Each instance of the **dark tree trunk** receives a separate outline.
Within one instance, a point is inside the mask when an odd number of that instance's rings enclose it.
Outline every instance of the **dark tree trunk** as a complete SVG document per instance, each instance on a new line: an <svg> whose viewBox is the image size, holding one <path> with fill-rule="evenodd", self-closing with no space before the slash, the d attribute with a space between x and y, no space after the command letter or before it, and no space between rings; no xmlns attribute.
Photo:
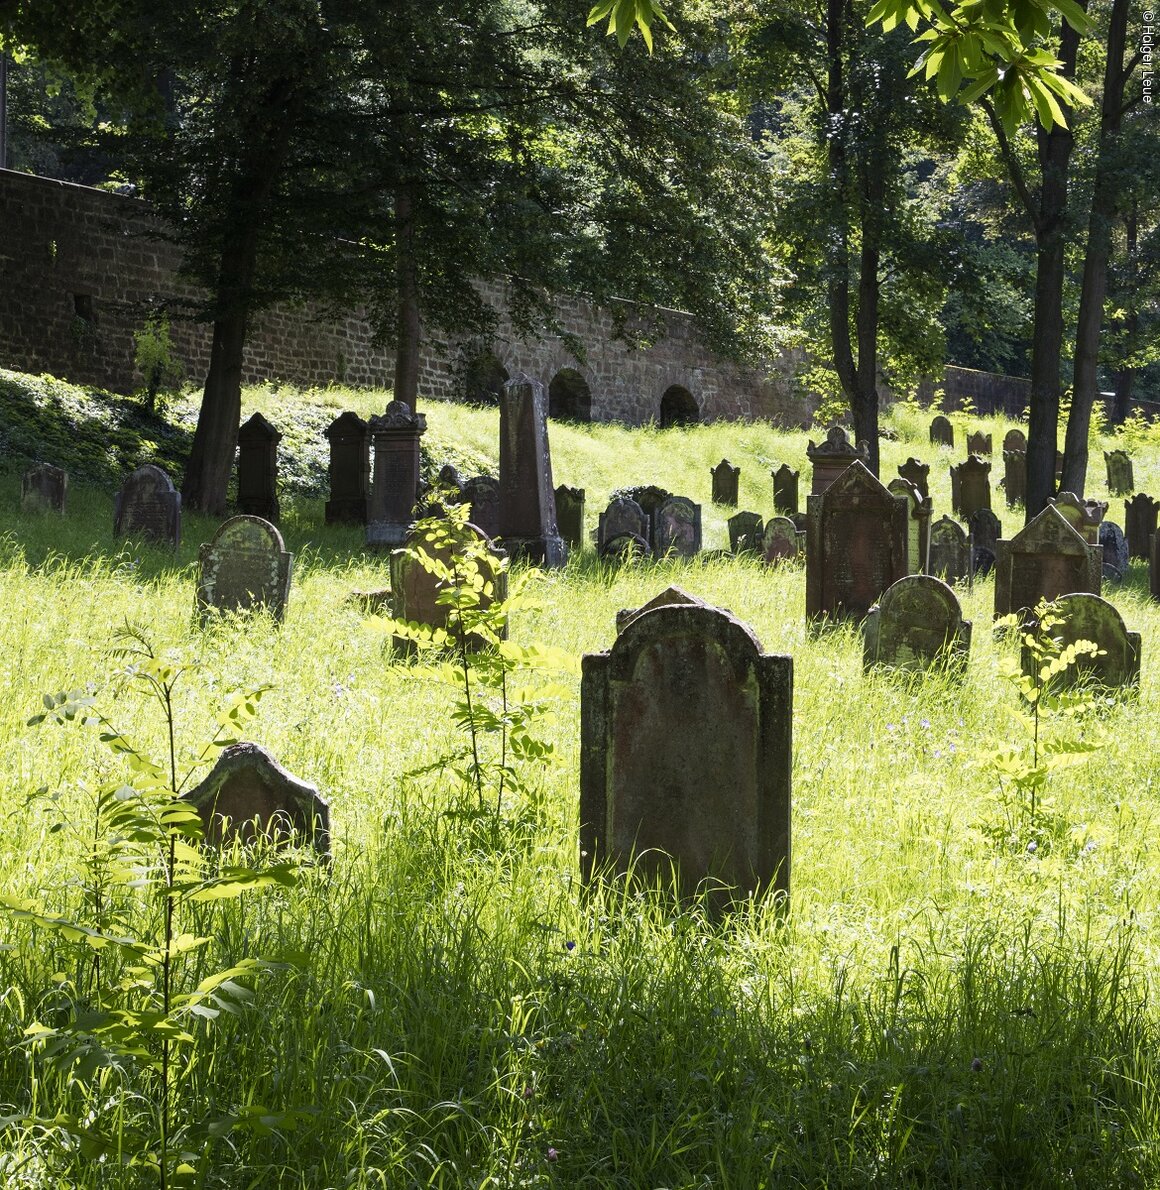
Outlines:
<svg viewBox="0 0 1160 1190"><path fill-rule="evenodd" d="M1139 326L1139 316L1135 304L1135 266L1138 244L1138 212L1134 200L1125 214L1125 249L1129 274L1129 291L1131 295L1127 312L1119 322L1118 327L1129 350L1135 345ZM1114 400L1112 417L1114 424L1121 425L1127 417L1131 408L1135 375L1135 368L1129 364L1116 370L1114 381Z"/></svg>
<svg viewBox="0 0 1160 1190"><path fill-rule="evenodd" d="M417 260L414 242L413 196L405 189L399 189L395 198L397 296L398 300L397 338L394 387L394 399L406 403L413 411L416 407L419 375L419 354L421 330Z"/></svg>
<svg viewBox="0 0 1160 1190"><path fill-rule="evenodd" d="M881 212L885 201L884 164L872 154L865 170L861 226L861 246L858 306L856 317L858 351L855 390L852 396L852 409L856 441L865 442L868 448L868 467L878 477L880 466L879 443L877 345L879 324Z"/></svg>

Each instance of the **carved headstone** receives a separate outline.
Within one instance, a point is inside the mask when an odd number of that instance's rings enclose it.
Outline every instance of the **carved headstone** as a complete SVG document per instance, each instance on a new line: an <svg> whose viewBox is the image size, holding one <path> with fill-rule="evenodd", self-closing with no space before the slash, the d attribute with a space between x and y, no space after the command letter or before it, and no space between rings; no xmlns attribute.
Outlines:
<svg viewBox="0 0 1160 1190"><path fill-rule="evenodd" d="M241 515L229 519L221 525L210 542L201 546L199 553L199 573L196 595L197 604L203 619L210 608L233 612L264 606L275 620L283 620L291 582L292 555L286 552L281 534L273 524L259 517Z"/></svg>
<svg viewBox="0 0 1160 1190"><path fill-rule="evenodd" d="M1093 641L1101 651L1100 655L1080 654L1073 665L1054 679L1057 684L1071 685L1080 681L1091 681L1107 687L1138 686L1140 681L1141 649L1141 633L1127 630L1119 611L1110 603L1097 595L1089 593L1072 593L1055 600L1054 614L1062 621L1051 628L1051 636L1065 647L1080 641ZM1022 669L1029 676L1033 676L1040 663L1025 645L1021 652Z"/></svg>
<svg viewBox="0 0 1160 1190"><path fill-rule="evenodd" d="M701 550L701 506L684 497L673 496L662 503L652 515L652 542L654 554L659 558L671 555L684 558L692 558Z"/></svg>
<svg viewBox="0 0 1160 1190"><path fill-rule="evenodd" d="M1152 539L1156 532L1158 519L1160 512L1160 502L1145 494L1140 493L1125 502L1125 532L1131 558L1149 558Z"/></svg>
<svg viewBox="0 0 1160 1190"><path fill-rule="evenodd" d="M621 496L613 499L599 516L597 539L598 551L603 554L605 545L615 538L627 535L641 538L648 545L651 529L648 516L638 502L628 497Z"/></svg>
<svg viewBox="0 0 1160 1190"><path fill-rule="evenodd" d="M1001 523L991 508L977 510L969 520L968 528L972 553L972 574L988 574L996 556L997 544L1001 537L1002 531Z"/></svg>
<svg viewBox="0 0 1160 1190"><path fill-rule="evenodd" d="M996 547L994 613L996 617L1035 608L1041 599L1053 600L1061 595L1083 591L1098 594L1101 586L1102 570L1102 548L1088 543L1071 525L1054 505L1049 504L1011 540L999 540Z"/></svg>
<svg viewBox="0 0 1160 1190"><path fill-rule="evenodd" d="M1114 450L1104 453L1107 476L1107 484L1109 492L1113 495L1125 495L1135 490L1132 460L1124 450Z"/></svg>
<svg viewBox="0 0 1160 1190"><path fill-rule="evenodd" d="M584 656L581 692L581 874L586 881L605 869L668 882L675 867L682 892L690 895L706 883L713 906L772 889L788 898L790 883L792 657L765 655L751 630L727 613L691 600L645 611L630 621L607 653Z"/></svg>
<svg viewBox="0 0 1160 1190"><path fill-rule="evenodd" d="M1097 544L1099 526L1107 512L1108 503L1081 499L1073 493L1064 491L1054 498L1048 497L1048 503L1054 506L1067 521L1090 544Z"/></svg>
<svg viewBox="0 0 1160 1190"><path fill-rule="evenodd" d="M278 483L278 445L283 435L259 413L254 413L238 430L237 500L239 511L243 514L260 517L275 523L279 520Z"/></svg>
<svg viewBox="0 0 1160 1190"><path fill-rule="evenodd" d="M958 504L954 510L962 520L968 521L973 514L980 509L991 509L991 493L989 476L992 464L973 454L956 468L952 468L952 475L957 472L958 480Z"/></svg>
<svg viewBox="0 0 1160 1190"><path fill-rule="evenodd" d="M471 507L470 520L490 538L499 537L500 517L499 511L500 497L499 481L489 475L478 475L467 480L462 484L460 500Z"/></svg>
<svg viewBox="0 0 1160 1190"><path fill-rule="evenodd" d="M954 447L954 432L952 423L944 415L937 415L930 424L929 435L931 443L950 447Z"/></svg>
<svg viewBox="0 0 1160 1190"><path fill-rule="evenodd" d="M916 487L924 500L929 497L929 475L930 465L922 462L912 456L897 468L899 476Z"/></svg>
<svg viewBox="0 0 1160 1190"><path fill-rule="evenodd" d="M799 472L792 470L787 464L783 464L771 473L773 481L773 503L776 512L795 516L799 510Z"/></svg>
<svg viewBox="0 0 1160 1190"><path fill-rule="evenodd" d="M968 455L985 456L990 457L993 452L993 440L991 434L980 431L967 434L967 447Z"/></svg>
<svg viewBox="0 0 1160 1190"><path fill-rule="evenodd" d="M549 567L563 566L567 556L567 546L558 533L547 423L547 397L543 384L520 374L505 384L500 403L500 507L499 511L500 533L509 552Z"/></svg>
<svg viewBox="0 0 1160 1190"><path fill-rule="evenodd" d="M697 597L691 595L678 586L672 585L637 608L624 608L617 611L615 619L616 634L620 635L631 623L645 613L660 607L679 606L707 607L712 606Z"/></svg>
<svg viewBox="0 0 1160 1190"><path fill-rule="evenodd" d="M64 513L68 488L68 475L63 469L44 463L38 463L26 470L21 477L21 511L33 513L50 512Z"/></svg>
<svg viewBox="0 0 1160 1190"><path fill-rule="evenodd" d="M1127 541L1123 530L1114 522L1103 520L1098 529L1099 543L1103 550L1103 564L1105 568L1111 567L1119 578L1123 578L1127 572L1129 564L1129 557Z"/></svg>
<svg viewBox="0 0 1160 1190"><path fill-rule="evenodd" d="M147 464L136 470L125 480L115 498L114 509L114 536L145 537L177 547L180 543L181 523L181 499L168 475L158 466Z"/></svg>
<svg viewBox="0 0 1160 1190"><path fill-rule="evenodd" d="M890 493L861 462L856 460L824 493L808 497L806 589L806 611L809 618L825 617L864 616L889 586L908 573L909 502Z"/></svg>
<svg viewBox="0 0 1160 1190"><path fill-rule="evenodd" d="M370 490L370 431L367 422L352 411L345 411L330 423L325 432L330 447L329 470L330 497L325 506L325 520L328 524L341 522L365 524L367 517L367 503Z"/></svg>
<svg viewBox="0 0 1160 1190"><path fill-rule="evenodd" d="M945 515L932 526L928 566L930 574L941 578L949 584L966 580L972 576L970 538L959 523Z"/></svg>
<svg viewBox="0 0 1160 1190"><path fill-rule="evenodd" d="M763 519L760 514L749 511L741 511L728 519L727 524L731 552L736 553L754 553L760 550L763 525Z"/></svg>
<svg viewBox="0 0 1160 1190"><path fill-rule="evenodd" d="M856 460L865 464L868 458L868 450L865 444L851 445L846 430L836 424L828 430L826 439L817 446L811 440L807 446L807 456L813 467L812 494L816 495L823 492Z"/></svg>
<svg viewBox="0 0 1160 1190"><path fill-rule="evenodd" d="M908 515L908 569L910 574L926 573L928 561L930 524L932 503L929 498L923 498L915 484L899 476L888 485L888 489L893 495L907 499Z"/></svg>
<svg viewBox="0 0 1160 1190"><path fill-rule="evenodd" d="M797 529L794 521L786 517L773 517L764 525L760 545L760 552L763 559L768 565L775 565L782 561L799 557L802 551L801 534Z"/></svg>
<svg viewBox="0 0 1160 1190"><path fill-rule="evenodd" d="M426 428L425 415L413 412L405 402L392 400L383 413L372 417L368 423L374 446L374 464L372 484L367 507L366 545L372 548L395 548L405 542L412 520L420 482L420 439Z"/></svg>
<svg viewBox="0 0 1160 1190"><path fill-rule="evenodd" d="M585 490L562 485L555 489L555 497L558 529L569 549L580 549L584 541L584 524Z"/></svg>
<svg viewBox="0 0 1160 1190"><path fill-rule="evenodd" d="M212 770L199 785L182 795L182 800L190 803L202 819L205 841L217 846L237 839L246 844L260 837L279 843L296 841L308 844L325 855L329 853L330 816L328 804L315 787L291 775L257 744L244 742L224 747Z"/></svg>
<svg viewBox="0 0 1160 1190"><path fill-rule="evenodd" d="M1020 452L1025 453L1027 444L1024 432L1018 428L1013 428L1007 432L1004 438L1003 447L1004 452Z"/></svg>
<svg viewBox="0 0 1160 1190"><path fill-rule="evenodd" d="M732 466L727 459L723 459L717 466L711 469L712 489L712 503L735 507L738 503L738 495L740 468Z"/></svg>
<svg viewBox="0 0 1160 1190"><path fill-rule="evenodd" d="M864 624L863 668L869 669L875 666L918 672L934 669L961 668L965 665L970 648L971 622L963 620L959 601L949 586L936 578L925 575L911 575L899 580L884 593L878 605L872 608Z"/></svg>
<svg viewBox="0 0 1160 1190"><path fill-rule="evenodd" d="M1019 503L1026 503L1026 455L1024 451L1003 450L1004 468L1004 485L1007 507L1013 507Z"/></svg>

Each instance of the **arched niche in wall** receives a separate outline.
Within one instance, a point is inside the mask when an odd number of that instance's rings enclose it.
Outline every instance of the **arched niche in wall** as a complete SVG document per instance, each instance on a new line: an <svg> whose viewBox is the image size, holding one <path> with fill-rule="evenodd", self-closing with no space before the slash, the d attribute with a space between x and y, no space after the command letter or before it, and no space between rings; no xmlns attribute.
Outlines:
<svg viewBox="0 0 1160 1190"><path fill-rule="evenodd" d="M660 428L697 424L700 420L700 411L695 399L689 390L679 385L671 385L662 395L660 409Z"/></svg>
<svg viewBox="0 0 1160 1190"><path fill-rule="evenodd" d="M549 416L555 419L582 422L591 422L591 392L588 384L579 372L571 368L560 368L550 383L548 392L549 406Z"/></svg>
<svg viewBox="0 0 1160 1190"><path fill-rule="evenodd" d="M468 403L484 405L498 405L505 383L510 379L510 375L494 354L489 351L478 356L469 364L464 375L464 398Z"/></svg>

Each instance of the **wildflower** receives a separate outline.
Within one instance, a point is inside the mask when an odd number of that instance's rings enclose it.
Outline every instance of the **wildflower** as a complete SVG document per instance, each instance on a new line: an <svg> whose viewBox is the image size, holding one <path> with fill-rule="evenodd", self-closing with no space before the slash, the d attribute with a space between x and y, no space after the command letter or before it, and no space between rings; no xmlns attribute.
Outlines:
<svg viewBox="0 0 1160 1190"><path fill-rule="evenodd" d="M556 1162L558 1158L558 1150L554 1147L548 1147L546 1154L546 1160L549 1162Z"/></svg>
<svg viewBox="0 0 1160 1190"><path fill-rule="evenodd" d="M923 729L929 729L930 725L930 721L927 717L920 720L920 727Z"/></svg>
<svg viewBox="0 0 1160 1190"><path fill-rule="evenodd" d="M1033 840L1028 843L1027 848L1027 852L1030 854L1035 854L1037 851L1037 842Z"/></svg>
<svg viewBox="0 0 1160 1190"><path fill-rule="evenodd" d="M573 951L576 946L576 942L573 940L569 940L565 942L565 949L569 952Z"/></svg>

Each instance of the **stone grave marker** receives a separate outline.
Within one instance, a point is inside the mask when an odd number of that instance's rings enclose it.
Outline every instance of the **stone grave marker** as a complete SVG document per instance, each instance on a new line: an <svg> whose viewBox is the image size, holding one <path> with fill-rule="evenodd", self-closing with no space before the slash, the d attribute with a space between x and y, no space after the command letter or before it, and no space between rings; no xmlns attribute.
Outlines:
<svg viewBox="0 0 1160 1190"><path fill-rule="evenodd" d="M740 468L732 466L727 459L723 459L717 466L711 469L712 489L712 502L731 507L736 507L738 503L738 497Z"/></svg>
<svg viewBox="0 0 1160 1190"><path fill-rule="evenodd" d="M1160 501L1140 492L1129 500L1125 500L1125 531L1131 558L1149 558L1151 542L1156 531L1160 506Z"/></svg>
<svg viewBox="0 0 1160 1190"><path fill-rule="evenodd" d="M774 892L788 899L790 884L792 657L765 655L751 630L726 612L691 600L652 608L629 621L608 652L583 657L581 693L581 873L585 882L606 871L667 883L675 867L683 895L705 887L714 909L740 897Z"/></svg>
<svg viewBox="0 0 1160 1190"><path fill-rule="evenodd" d="M627 535L641 538L648 546L651 532L649 518L639 503L635 500L625 496L613 498L599 517L597 536L598 551L603 554L605 545L615 538Z"/></svg>
<svg viewBox="0 0 1160 1190"><path fill-rule="evenodd" d="M566 562L567 546L558 533L547 423L547 395L541 381L518 375L505 384L500 402L499 528L509 552L546 567L562 566Z"/></svg>
<svg viewBox="0 0 1160 1190"><path fill-rule="evenodd" d="M370 418L369 427L374 446L374 464L372 484L367 506L366 545L373 549L398 547L406 540L414 515L420 480L420 439L426 428L425 415L413 412L405 402L391 400L382 414Z"/></svg>
<svg viewBox="0 0 1160 1190"><path fill-rule="evenodd" d="M968 527L972 553L972 575L988 574L995 560L997 543L1001 537L1002 531L1001 523L995 513L990 509L979 509L969 520Z"/></svg>
<svg viewBox="0 0 1160 1190"><path fill-rule="evenodd" d="M68 475L63 469L49 464L37 463L21 475L21 509L27 513L54 512L64 514L68 488Z"/></svg>
<svg viewBox="0 0 1160 1190"><path fill-rule="evenodd" d="M768 565L775 565L783 561L798 558L802 552L802 533L798 530L794 521L786 517L774 517L765 523L760 542L760 552L763 559Z"/></svg>
<svg viewBox="0 0 1160 1190"><path fill-rule="evenodd" d="M272 523L258 517L240 515L223 522L210 542L200 547L196 600L201 618L205 619L210 609L236 612L264 607L277 622L284 618L291 583L292 555L286 552L280 532Z"/></svg>
<svg viewBox="0 0 1160 1190"><path fill-rule="evenodd" d="M498 480L489 475L479 475L468 479L462 484L460 500L471 507L470 521L491 538L499 537L500 519L500 486Z"/></svg>
<svg viewBox="0 0 1160 1190"><path fill-rule="evenodd" d="M809 496L806 561L806 611L809 618L863 617L889 586L908 573L909 502L890 493L860 461L856 460L823 494Z"/></svg>
<svg viewBox="0 0 1160 1190"><path fill-rule="evenodd" d="M712 606L674 585L669 587L637 608L624 608L617 611L615 619L616 634L620 635L630 623L645 613L660 607L677 606L706 607Z"/></svg>
<svg viewBox="0 0 1160 1190"><path fill-rule="evenodd" d="M1122 578L1127 574L1129 563L1129 555L1127 541L1123 530L1114 522L1103 520L1098 529L1099 543L1103 550L1104 576ZM1107 575L1109 567L1116 572L1114 576Z"/></svg>
<svg viewBox="0 0 1160 1190"><path fill-rule="evenodd" d="M237 499L239 511L243 514L260 517L275 523L279 520L278 483L278 445L283 435L259 413L254 413L238 430Z"/></svg>
<svg viewBox="0 0 1160 1190"><path fill-rule="evenodd" d="M1003 450L1004 476L1003 482L1007 506L1012 507L1026 501L1026 455L1024 451Z"/></svg>
<svg viewBox="0 0 1160 1190"><path fill-rule="evenodd" d="M899 477L914 485L918 490L922 499L929 499L929 475L930 465L922 462L912 456L897 468Z"/></svg>
<svg viewBox="0 0 1160 1190"><path fill-rule="evenodd" d="M1071 685L1087 680L1108 687L1139 686L1141 655L1141 633L1127 630L1119 611L1108 601L1095 594L1083 592L1064 595L1055 601L1055 613L1062 621L1050 630L1052 637L1061 641L1065 647L1082 640L1093 641L1104 652L1100 655L1083 654L1077 657L1076 663L1055 679L1058 684ZM1024 645L1021 651L1022 672L1033 677L1039 664ZM1035 623L1033 617L1028 623L1029 628Z"/></svg>
<svg viewBox="0 0 1160 1190"><path fill-rule="evenodd" d="M443 465L438 472L437 479L439 486L450 490L453 495L457 497L462 493L463 483L457 467L450 462Z"/></svg>
<svg viewBox="0 0 1160 1190"><path fill-rule="evenodd" d="M865 444L851 445L846 431L842 426L834 425L828 430L826 438L821 444L816 445L810 440L807 446L807 456L813 467L812 487L811 492L815 495L822 493L855 461L867 462L868 450Z"/></svg>
<svg viewBox="0 0 1160 1190"><path fill-rule="evenodd" d="M1160 532L1155 532L1152 537L1149 565L1150 579L1150 593L1153 600L1160 601Z"/></svg>
<svg viewBox="0 0 1160 1190"><path fill-rule="evenodd" d="M1104 454L1107 476L1107 485L1111 495L1125 495L1135 490L1132 460L1124 450L1113 450Z"/></svg>
<svg viewBox="0 0 1160 1190"><path fill-rule="evenodd" d="M973 454L957 467L951 469L952 477L957 473L958 502L954 509L961 520L968 521L973 514L980 509L991 509L991 493L989 476L992 464Z"/></svg>
<svg viewBox="0 0 1160 1190"><path fill-rule="evenodd" d="M325 506L325 520L327 524L344 522L365 525L367 518L367 502L370 490L370 450L371 438L368 423L353 411L345 411L330 423L325 432L330 447L329 470L330 497Z"/></svg>
<svg viewBox="0 0 1160 1190"><path fill-rule="evenodd" d="M763 522L762 515L749 511L741 511L728 519L727 524L731 552L736 553L754 553L760 551Z"/></svg>
<svg viewBox="0 0 1160 1190"><path fill-rule="evenodd" d="M635 533L620 533L609 538L597 547L601 558L611 562L623 562L652 557L652 546L647 538Z"/></svg>
<svg viewBox="0 0 1160 1190"><path fill-rule="evenodd" d="M771 472L773 483L773 500L775 512L796 516L799 510L799 472L792 470L786 463Z"/></svg>
<svg viewBox="0 0 1160 1190"><path fill-rule="evenodd" d="M555 489L555 496L558 530L569 549L580 549L584 542L584 524L585 490L562 485Z"/></svg>
<svg viewBox="0 0 1160 1190"><path fill-rule="evenodd" d="M114 507L114 535L120 537L143 537L178 548L180 542L181 524L181 499L168 475L161 468L147 463L135 471L125 480L115 498Z"/></svg>
<svg viewBox="0 0 1160 1190"><path fill-rule="evenodd" d="M968 581L972 575L970 538L959 523L945 515L932 526L928 565L929 573L949 583Z"/></svg>
<svg viewBox="0 0 1160 1190"><path fill-rule="evenodd" d="M1107 511L1107 503L1091 500L1082 500L1073 493L1064 491L1048 499L1048 503L1054 506L1073 528L1082 535L1089 544L1098 544L1098 529Z"/></svg>
<svg viewBox="0 0 1160 1190"><path fill-rule="evenodd" d="M864 624L863 668L867 670L877 666L914 672L924 672L934 669L964 669L969 653L972 623L963 620L961 606L950 586L935 577L915 574L901 579L888 588L877 605L871 609Z"/></svg>
<svg viewBox="0 0 1160 1190"><path fill-rule="evenodd" d="M291 775L256 743L242 742L224 747L213 768L200 784L181 796L201 816L205 841L215 847L237 840L247 844L261 837L280 844L301 842L312 846L324 855L328 855L330 847L330 806L315 787Z"/></svg>
<svg viewBox="0 0 1160 1190"><path fill-rule="evenodd" d="M990 457L993 452L993 440L991 434L980 431L967 434L967 447L968 455L985 456Z"/></svg>
<svg viewBox="0 0 1160 1190"><path fill-rule="evenodd" d="M1026 437L1023 431L1018 428L1013 428L1006 433L1003 443L1003 448L1004 452L1026 452Z"/></svg>
<svg viewBox="0 0 1160 1190"><path fill-rule="evenodd" d="M916 486L900 476L887 485L892 494L906 499L908 510L908 569L911 574L925 573L928 564L930 524L932 504L929 498L924 499Z"/></svg>
<svg viewBox="0 0 1160 1190"><path fill-rule="evenodd" d="M929 430L929 437L932 444L942 445L954 448L954 432L952 423L944 415L937 415L931 422Z"/></svg>
<svg viewBox="0 0 1160 1190"><path fill-rule="evenodd" d="M661 558L671 555L690 559L700 551L702 542L701 521L701 506L688 499L678 496L672 496L661 504L652 515L652 543L655 556Z"/></svg>
<svg viewBox="0 0 1160 1190"><path fill-rule="evenodd" d="M1011 540L998 540L995 553L995 582L994 613L996 617L1034 609L1041 599L1053 600L1062 595L1082 591L1099 594L1102 575L1102 548L1088 543L1071 525L1054 504L1049 504Z"/></svg>

